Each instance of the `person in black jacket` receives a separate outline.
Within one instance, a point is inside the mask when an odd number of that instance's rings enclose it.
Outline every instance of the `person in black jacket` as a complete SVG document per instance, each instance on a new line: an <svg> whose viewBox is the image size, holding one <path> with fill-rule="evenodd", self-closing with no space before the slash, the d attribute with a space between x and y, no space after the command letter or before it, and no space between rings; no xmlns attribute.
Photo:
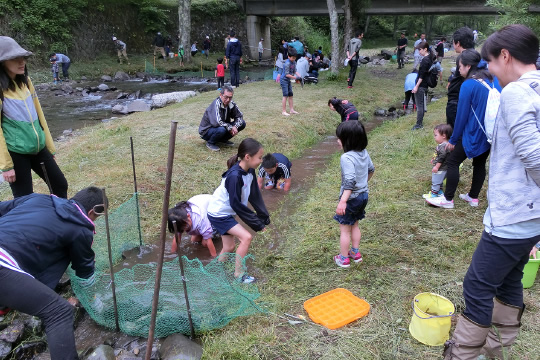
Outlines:
<svg viewBox="0 0 540 360"><path fill-rule="evenodd" d="M152 45L154 46L154 57L156 56L156 52L160 52L164 60L166 61L166 57L165 50L166 41L163 37L161 33L159 31L153 41Z"/></svg>
<svg viewBox="0 0 540 360"><path fill-rule="evenodd" d="M73 330L73 307L53 290L70 264L77 277L81 278L84 286L91 286L94 281L94 253L91 247L95 228L94 221L104 210L102 189L91 187L79 191L71 200L59 198L53 195L31 194L10 201L0 202L0 305L39 317L44 323L51 359L78 359Z"/></svg>
<svg viewBox="0 0 540 360"><path fill-rule="evenodd" d="M328 100L328 105L330 109L335 111L340 114L342 122L352 120L358 120L358 112L355 106L347 100L339 99L335 97Z"/></svg>
<svg viewBox="0 0 540 360"><path fill-rule="evenodd" d="M454 75L448 86L448 100L446 110L447 123L453 127L454 127L460 90L461 86L464 81L459 72L459 69L456 68ZM453 42L456 53L460 54L465 50L474 48L474 35L471 29L467 27L462 27L453 34Z"/></svg>
<svg viewBox="0 0 540 360"><path fill-rule="evenodd" d="M431 50L428 43L425 41L419 44L417 48L420 54L423 58L420 63L416 85L412 92L415 96L417 108L417 121L412 130L417 130L423 128L423 120L424 114L427 110L427 96L428 86L427 79L429 75L429 70L433 64L434 59L434 55Z"/></svg>
<svg viewBox="0 0 540 360"><path fill-rule="evenodd" d="M235 37L235 31L231 31L230 36L230 40L227 46L226 53L226 63L230 70L231 86L234 88L239 86L239 67L242 62L241 58L243 54L242 51L242 45L240 41Z"/></svg>
<svg viewBox="0 0 540 360"><path fill-rule="evenodd" d="M222 143L227 146L234 146L234 143L229 140L245 128L246 124L243 118L243 114L232 100L233 94L233 90L230 86L226 85L221 88L220 96L214 100L206 110L200 123L199 129L199 133L202 139L206 141L206 146L213 151L218 151L221 149L215 144Z"/></svg>

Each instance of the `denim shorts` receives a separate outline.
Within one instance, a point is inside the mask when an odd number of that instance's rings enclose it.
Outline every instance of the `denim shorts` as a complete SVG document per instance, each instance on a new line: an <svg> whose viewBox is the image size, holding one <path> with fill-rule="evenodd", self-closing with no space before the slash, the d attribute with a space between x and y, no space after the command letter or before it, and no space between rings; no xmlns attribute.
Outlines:
<svg viewBox="0 0 540 360"><path fill-rule="evenodd" d="M289 81L285 81L281 80L280 83L282 90L283 97L291 97L293 96L292 85L290 79Z"/></svg>
<svg viewBox="0 0 540 360"><path fill-rule="evenodd" d="M335 215L334 218L339 224L344 225L354 225L357 221L362 220L365 216L365 208L368 202L368 193L364 192L359 194L356 198L347 200L346 210L344 215Z"/></svg>
<svg viewBox="0 0 540 360"><path fill-rule="evenodd" d="M238 224L238 223L235 218L231 215L230 215L223 217L214 217L208 214L207 216L212 226L212 227L218 234L223 235L231 235L226 232L229 230Z"/></svg>

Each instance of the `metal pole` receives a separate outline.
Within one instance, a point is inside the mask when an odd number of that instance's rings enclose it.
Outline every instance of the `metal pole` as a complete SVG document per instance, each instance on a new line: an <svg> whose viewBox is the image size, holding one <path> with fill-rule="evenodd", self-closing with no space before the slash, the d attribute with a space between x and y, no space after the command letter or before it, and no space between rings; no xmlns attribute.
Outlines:
<svg viewBox="0 0 540 360"><path fill-rule="evenodd" d="M162 270L164 259L164 255L166 235L170 193L173 163L174 157L176 132L178 123L177 121L171 121L171 125L166 176L165 191L163 200L160 239L160 247L157 270L152 304L152 309L149 332L147 343L147 347L145 359L150 360L154 338L155 324L156 320Z"/></svg>
<svg viewBox="0 0 540 360"><path fill-rule="evenodd" d="M53 193L49 178L47 174L46 168L44 162L40 162L41 167L44 175L45 180L49 190L50 194L54 194Z"/></svg>
<svg viewBox="0 0 540 360"><path fill-rule="evenodd" d="M120 331L119 324L117 303L113 267L112 253L110 235L109 223L108 212L108 202L106 196L106 192L105 188L102 189L103 193L104 215L105 221L107 242L108 248L109 263L111 280L111 285L113 301L116 331L118 332Z"/></svg>
<svg viewBox="0 0 540 360"><path fill-rule="evenodd" d="M193 339L195 336L194 328L192 318L189 300L188 297L187 286L186 279L184 275L184 270L180 247L181 242L181 238L178 234L177 228L176 221L172 221L174 230L174 234L175 240L177 244L177 249L176 251L178 256L180 269L181 273L181 278L183 286L184 293L189 322L191 335L189 339Z"/></svg>
<svg viewBox="0 0 540 360"><path fill-rule="evenodd" d="M134 190L136 199L137 219L139 236L141 251L142 249L142 237L140 221L140 212L139 208L138 191L136 173L135 164L134 151L133 138L131 137L130 136L131 154L132 166L133 170L134 186Z"/></svg>

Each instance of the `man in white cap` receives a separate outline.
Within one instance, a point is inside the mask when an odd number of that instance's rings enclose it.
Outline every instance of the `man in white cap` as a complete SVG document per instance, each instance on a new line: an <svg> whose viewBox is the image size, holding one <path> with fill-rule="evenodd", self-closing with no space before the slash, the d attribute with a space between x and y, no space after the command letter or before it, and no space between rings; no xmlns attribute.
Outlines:
<svg viewBox="0 0 540 360"><path fill-rule="evenodd" d="M258 44L259 61L260 62L261 62L264 49L263 44L264 39L262 38L261 38Z"/></svg>
<svg viewBox="0 0 540 360"><path fill-rule="evenodd" d="M209 37L210 36L206 36L206 37L203 43L203 47L204 53L207 59L208 59L211 43Z"/></svg>
<svg viewBox="0 0 540 360"><path fill-rule="evenodd" d="M127 61L128 65L130 64L129 61L127 54L127 48L125 43L113 36L112 39L115 43L115 47L116 46L119 63L122 64L122 56L124 56L126 61Z"/></svg>

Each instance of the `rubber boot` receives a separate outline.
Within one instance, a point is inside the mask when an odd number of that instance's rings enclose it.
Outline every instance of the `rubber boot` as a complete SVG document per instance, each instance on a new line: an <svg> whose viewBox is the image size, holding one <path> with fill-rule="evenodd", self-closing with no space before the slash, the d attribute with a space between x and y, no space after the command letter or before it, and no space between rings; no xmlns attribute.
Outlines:
<svg viewBox="0 0 540 360"><path fill-rule="evenodd" d="M445 342L443 356L445 360L476 360L480 354L481 350L485 343L487 335L491 327L478 325L462 315L458 321L455 330L451 339Z"/></svg>
<svg viewBox="0 0 540 360"><path fill-rule="evenodd" d="M506 304L495 298L492 319L492 326L488 334L486 342L481 353L489 358L503 359L504 358L510 358L510 347L514 342L518 335L521 324L521 319L525 306L524 304L522 308L512 305Z"/></svg>

